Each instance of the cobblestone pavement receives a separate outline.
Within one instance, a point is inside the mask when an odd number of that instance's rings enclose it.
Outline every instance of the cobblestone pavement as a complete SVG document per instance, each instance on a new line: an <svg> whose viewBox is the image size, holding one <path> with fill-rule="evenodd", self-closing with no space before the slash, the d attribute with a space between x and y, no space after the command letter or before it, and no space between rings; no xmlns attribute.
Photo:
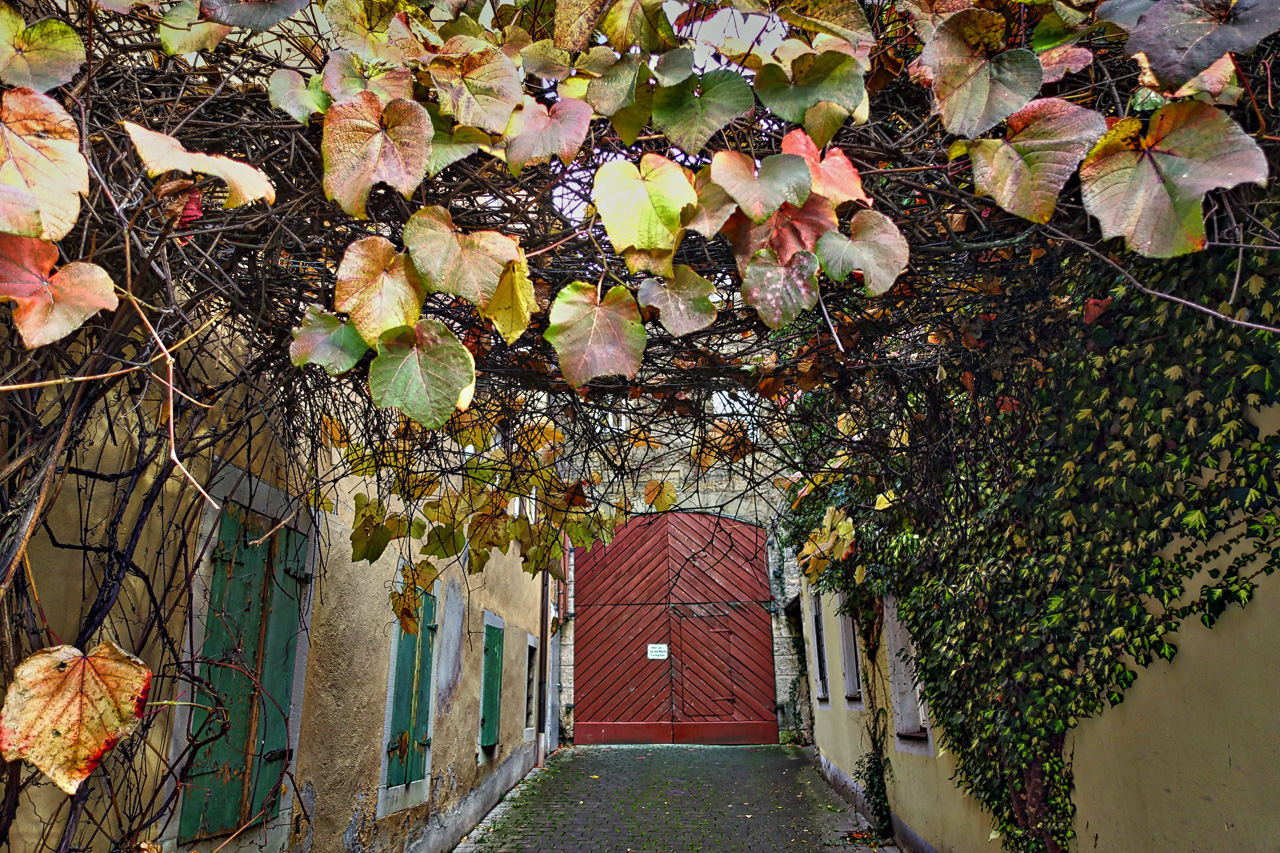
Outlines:
<svg viewBox="0 0 1280 853"><path fill-rule="evenodd" d="M822 781L805 749L781 746L722 747L710 746L630 746L563 748L513 790L454 853L711 853L772 853L776 851L838 851L851 853L866 849L849 839L852 832L866 828L866 822Z"/></svg>

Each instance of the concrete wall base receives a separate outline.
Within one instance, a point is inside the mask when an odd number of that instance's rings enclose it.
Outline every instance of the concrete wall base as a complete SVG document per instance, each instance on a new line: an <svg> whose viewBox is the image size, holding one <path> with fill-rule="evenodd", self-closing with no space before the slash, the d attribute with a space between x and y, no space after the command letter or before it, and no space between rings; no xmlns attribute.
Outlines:
<svg viewBox="0 0 1280 853"><path fill-rule="evenodd" d="M476 827L513 787L525 777L535 765L536 754L535 743L530 743L518 748L476 787L463 797L453 809L443 814L432 814L420 834L404 846L404 853L445 853L454 849L463 838Z"/></svg>
<svg viewBox="0 0 1280 853"><path fill-rule="evenodd" d="M814 755L819 773L840 796L850 803L869 821L873 818L861 786L839 767L819 752ZM895 836L898 846L909 853L938 853L937 849L922 838L895 813L890 813Z"/></svg>

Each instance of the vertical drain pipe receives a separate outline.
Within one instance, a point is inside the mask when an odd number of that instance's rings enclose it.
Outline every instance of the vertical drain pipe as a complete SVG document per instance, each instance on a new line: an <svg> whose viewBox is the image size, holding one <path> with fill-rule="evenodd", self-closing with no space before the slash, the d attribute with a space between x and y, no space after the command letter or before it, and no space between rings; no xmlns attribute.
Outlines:
<svg viewBox="0 0 1280 853"><path fill-rule="evenodd" d="M550 571L544 567L542 574L540 617L538 675L538 690L536 752L535 766L543 766L547 753L547 706L549 698L548 691L549 619L549 587Z"/></svg>

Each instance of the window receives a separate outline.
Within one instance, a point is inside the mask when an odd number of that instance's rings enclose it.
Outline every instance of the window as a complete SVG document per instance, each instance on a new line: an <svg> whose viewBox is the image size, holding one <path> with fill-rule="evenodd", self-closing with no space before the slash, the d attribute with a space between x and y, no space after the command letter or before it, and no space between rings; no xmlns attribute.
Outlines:
<svg viewBox="0 0 1280 853"><path fill-rule="evenodd" d="M896 604L891 598L885 598L885 629L897 744L899 751L933 755L928 725L929 721L928 709L907 660L914 658L915 650L909 634L897 619Z"/></svg>
<svg viewBox="0 0 1280 853"><path fill-rule="evenodd" d="M535 739L537 722L538 680L538 639L532 635L528 635L527 642L527 657L526 680L525 711L524 718L525 742L529 742Z"/></svg>
<svg viewBox="0 0 1280 853"><path fill-rule="evenodd" d="M280 783L291 757L288 726L304 600L311 577L307 570L308 536L296 530L278 526L273 519L228 501L216 523L216 538L210 554L209 595L199 669L207 687L195 690L189 727L193 737L206 740L217 734L223 717L211 709L225 707L230 726L224 735L203 747L197 755L183 797L178 826L179 844L228 834L245 825L275 818L280 812Z"/></svg>
<svg viewBox="0 0 1280 853"><path fill-rule="evenodd" d="M843 613L839 617L839 621L844 687L846 704L861 707L861 700L860 653L856 621L851 614ZM843 605L843 595L841 599Z"/></svg>
<svg viewBox="0 0 1280 853"><path fill-rule="evenodd" d="M437 626L435 622L436 599L429 592L414 588L417 599L417 630L406 631L406 621L398 622L393 657L392 710L386 747L388 758L385 780L388 788L402 786L425 778L428 774L431 739L431 697L433 656Z"/></svg>
<svg viewBox="0 0 1280 853"><path fill-rule="evenodd" d="M504 636L503 622L499 617L485 610L484 639L482 669L480 730L479 743L482 756L487 752L491 756L500 739L501 700Z"/></svg>
<svg viewBox="0 0 1280 853"><path fill-rule="evenodd" d="M826 701L829 697L829 690L822 608L820 595L813 593L812 600L813 634L815 650L815 674L817 683L816 698L821 701Z"/></svg>

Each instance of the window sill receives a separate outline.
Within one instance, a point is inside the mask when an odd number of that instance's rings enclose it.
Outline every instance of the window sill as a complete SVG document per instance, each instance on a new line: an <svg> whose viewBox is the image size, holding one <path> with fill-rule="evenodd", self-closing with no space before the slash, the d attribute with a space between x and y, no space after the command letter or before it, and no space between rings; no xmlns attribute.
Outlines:
<svg viewBox="0 0 1280 853"><path fill-rule="evenodd" d="M929 736L928 730L922 728L917 730L909 732L897 732L896 737L904 739L918 741L927 741Z"/></svg>

